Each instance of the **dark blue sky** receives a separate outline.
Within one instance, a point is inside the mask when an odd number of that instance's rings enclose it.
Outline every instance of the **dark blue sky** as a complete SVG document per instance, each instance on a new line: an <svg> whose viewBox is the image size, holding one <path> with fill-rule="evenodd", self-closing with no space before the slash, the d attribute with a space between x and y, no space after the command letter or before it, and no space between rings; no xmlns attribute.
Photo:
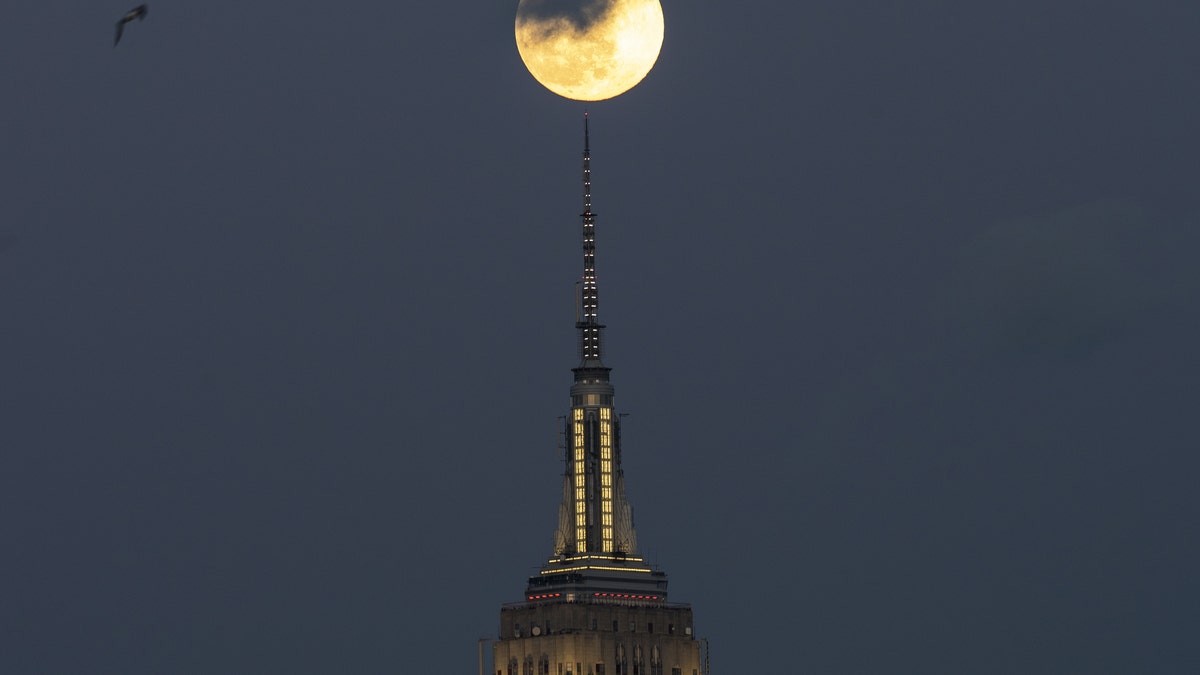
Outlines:
<svg viewBox="0 0 1200 675"><path fill-rule="evenodd" d="M1197 407L1200 183L1200 4L1182 1L665 3L666 37L658 66L629 94L590 105L601 308L624 427L625 469L643 551L671 574L673 599L694 602L698 634L712 639L714 673L1165 674L1200 672ZM0 63L0 543L0 671L7 673L295 673L474 672L476 638L495 635L500 603L520 599L526 575L549 554L560 487L555 435L575 363L572 290L579 273L581 105L550 94L524 71L512 35L517 2L410 3L225 0L156 3L113 50L111 26L127 5L66 0L27 4L7 13Z"/></svg>

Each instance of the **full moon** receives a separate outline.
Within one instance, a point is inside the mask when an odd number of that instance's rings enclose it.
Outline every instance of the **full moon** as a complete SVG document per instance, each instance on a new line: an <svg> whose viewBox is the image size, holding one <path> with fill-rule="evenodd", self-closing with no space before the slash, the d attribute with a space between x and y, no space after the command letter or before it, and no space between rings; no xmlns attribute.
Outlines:
<svg viewBox="0 0 1200 675"><path fill-rule="evenodd" d="M664 18L659 0L520 0L515 23L515 32L518 51L527 68L537 81L556 94L573 100L598 101L614 97L634 87L648 74L658 58L664 36Z"/></svg>

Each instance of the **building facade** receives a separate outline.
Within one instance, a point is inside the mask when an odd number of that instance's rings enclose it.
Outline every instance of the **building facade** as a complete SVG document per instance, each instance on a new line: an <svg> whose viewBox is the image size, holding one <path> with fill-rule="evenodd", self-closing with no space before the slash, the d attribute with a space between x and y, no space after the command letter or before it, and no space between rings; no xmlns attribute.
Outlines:
<svg viewBox="0 0 1200 675"><path fill-rule="evenodd" d="M570 390L571 409L565 420L563 493L554 534L553 554L527 584L524 600L501 607L499 638L492 644L495 675L707 675L702 660L701 642L695 636L691 606L668 602L667 575L639 557L631 507L626 499L621 461L620 417L614 409L614 390L602 358L603 325L599 324L595 258L595 216L591 207L590 141L586 112L583 160L583 275L577 299L580 360Z"/></svg>

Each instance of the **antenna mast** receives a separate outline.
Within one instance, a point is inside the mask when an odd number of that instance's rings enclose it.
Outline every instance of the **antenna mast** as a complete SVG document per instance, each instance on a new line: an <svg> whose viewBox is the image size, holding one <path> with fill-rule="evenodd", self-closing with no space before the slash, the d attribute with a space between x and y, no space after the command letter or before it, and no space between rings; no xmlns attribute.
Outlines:
<svg viewBox="0 0 1200 675"><path fill-rule="evenodd" d="M583 249L584 267L581 294L582 316L578 317L576 325L580 332L581 365L599 365L601 361L601 334L603 327L598 321L598 295L595 266L595 214L591 209L590 148L589 125L588 114L585 110L585 139L582 164L583 196L583 210L581 214L583 230Z"/></svg>

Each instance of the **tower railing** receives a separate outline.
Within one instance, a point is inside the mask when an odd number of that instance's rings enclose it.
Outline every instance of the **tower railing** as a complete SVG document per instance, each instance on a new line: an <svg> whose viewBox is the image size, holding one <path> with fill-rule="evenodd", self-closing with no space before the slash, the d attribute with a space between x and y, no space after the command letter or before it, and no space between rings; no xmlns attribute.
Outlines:
<svg viewBox="0 0 1200 675"><path fill-rule="evenodd" d="M583 595L571 600L565 599L514 602L501 604L502 610L515 610L528 609L553 605L592 605L644 607L675 609L691 609L691 603L657 601L651 600L630 600L615 598L595 598L591 596Z"/></svg>

